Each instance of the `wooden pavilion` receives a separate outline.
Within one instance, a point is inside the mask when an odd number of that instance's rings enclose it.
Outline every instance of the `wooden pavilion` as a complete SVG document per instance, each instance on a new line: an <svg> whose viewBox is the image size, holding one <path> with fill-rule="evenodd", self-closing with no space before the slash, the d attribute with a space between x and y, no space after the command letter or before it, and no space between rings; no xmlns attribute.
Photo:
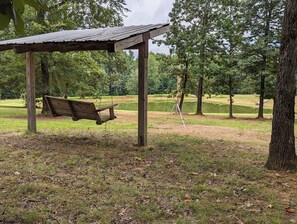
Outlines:
<svg viewBox="0 0 297 224"><path fill-rule="evenodd" d="M36 124L35 79L34 56L34 52L53 52L57 51L61 52L101 50L111 52L118 52L123 50L134 49L138 50L138 136L138 145L143 146L147 145L147 115L148 85L147 79L148 71L148 44L150 39L163 34L169 31L169 24L156 24L152 25L145 25L107 28L78 30L67 30L27 37L4 41L0 41L0 51L14 49L16 53L26 53L26 85L27 101L28 123L28 131L35 133L37 132Z"/></svg>

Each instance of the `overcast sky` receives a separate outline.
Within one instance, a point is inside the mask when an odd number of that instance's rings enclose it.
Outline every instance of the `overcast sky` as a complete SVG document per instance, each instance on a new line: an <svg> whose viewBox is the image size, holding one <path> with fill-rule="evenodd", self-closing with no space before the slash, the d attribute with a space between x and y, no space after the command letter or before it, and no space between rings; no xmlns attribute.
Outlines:
<svg viewBox="0 0 297 224"><path fill-rule="evenodd" d="M141 25L152 24L165 23L169 22L169 17L168 15L172 8L174 0L126 0L127 8L131 11L126 14L128 16L124 20L124 26L135 25ZM162 53L168 53L168 47L159 47L150 43L150 51L157 53L157 52Z"/></svg>

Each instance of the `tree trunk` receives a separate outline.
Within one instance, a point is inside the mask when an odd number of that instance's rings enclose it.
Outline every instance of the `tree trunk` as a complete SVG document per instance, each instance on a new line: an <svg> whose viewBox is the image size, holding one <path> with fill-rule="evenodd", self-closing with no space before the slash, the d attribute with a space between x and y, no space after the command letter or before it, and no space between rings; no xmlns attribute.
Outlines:
<svg viewBox="0 0 297 224"><path fill-rule="evenodd" d="M109 96L112 96L113 94L113 87L112 82L110 79L109 86Z"/></svg>
<svg viewBox="0 0 297 224"><path fill-rule="evenodd" d="M40 60L41 66L41 72L42 86L42 90L43 102L42 109L41 113L44 114L49 114L50 111L45 99L44 95L48 95L50 94L49 87L49 78L48 61L47 53L44 53L41 57L41 62Z"/></svg>
<svg viewBox="0 0 297 224"><path fill-rule="evenodd" d="M261 76L260 91L259 103L258 116L257 118L259 119L260 118L264 118L264 104L265 88L265 74L262 73Z"/></svg>
<svg viewBox="0 0 297 224"><path fill-rule="evenodd" d="M112 96L113 94L113 80L112 73L113 73L111 65L109 65L108 64L108 69L107 67L109 78L109 95ZM108 62L111 64L111 56L108 56Z"/></svg>
<svg viewBox="0 0 297 224"><path fill-rule="evenodd" d="M229 118L234 118L233 113L233 100L232 87L233 89L232 84L232 78L230 74L229 77L229 102L230 100L229 107Z"/></svg>
<svg viewBox="0 0 297 224"><path fill-rule="evenodd" d="M197 100L197 104L196 115L203 115L202 108L203 87L203 83L205 74L205 66L207 55L206 57L207 46L206 48L207 39L207 35L210 31L210 20L209 20L211 13L211 3L210 1L206 1L206 6L203 17L201 22L202 30L201 46L200 53L200 61L201 59L200 66L200 76L198 82Z"/></svg>
<svg viewBox="0 0 297 224"><path fill-rule="evenodd" d="M184 72L184 77L182 89L181 93L181 97L179 102L179 106L181 112L182 110L183 104L185 95L185 91L187 86L188 76L188 64L186 61L186 66Z"/></svg>
<svg viewBox="0 0 297 224"><path fill-rule="evenodd" d="M198 87L197 100L197 104L196 115L203 115L202 109L202 105L203 89L203 84L204 78L202 77L200 77L198 83Z"/></svg>
<svg viewBox="0 0 297 224"><path fill-rule="evenodd" d="M269 169L278 170L297 170L297 160L295 147L294 124L295 117L294 113L296 89L295 82L296 81L295 76L297 72L297 21L297 0L287 0L286 5L281 44L280 61L279 69L276 86L273 112L272 131L271 140L269 150L269 156L265 166Z"/></svg>
<svg viewBox="0 0 297 224"><path fill-rule="evenodd" d="M66 83L64 93L64 99L68 99L68 89L69 85L70 84Z"/></svg>
<svg viewBox="0 0 297 224"><path fill-rule="evenodd" d="M43 53L41 56L40 64L41 68L41 72L42 88L42 99L43 97L42 104L42 109L41 113L44 114L49 114L50 112L44 96L50 94L49 89L49 78L48 59L48 55L47 53ZM41 10L40 12L39 10L37 17L37 21L40 25L44 26L45 24L45 11Z"/></svg>
<svg viewBox="0 0 297 224"><path fill-rule="evenodd" d="M261 75L260 88L259 106L258 113L258 119L263 119L264 117L264 106L265 88L265 75L262 71ZM266 3L268 4L265 26L265 31L264 35L265 39L265 46L268 47L269 47L268 37L269 35L270 29L270 25L272 21L272 14L273 6L273 2L270 0L270 1ZM267 53L261 56L263 56L263 62L262 66L266 69L267 69Z"/></svg>

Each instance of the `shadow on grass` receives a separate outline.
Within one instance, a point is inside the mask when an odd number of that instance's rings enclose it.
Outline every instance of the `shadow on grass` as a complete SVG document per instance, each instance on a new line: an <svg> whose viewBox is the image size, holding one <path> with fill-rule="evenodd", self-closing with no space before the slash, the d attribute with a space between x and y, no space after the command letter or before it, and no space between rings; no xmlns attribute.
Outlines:
<svg viewBox="0 0 297 224"><path fill-rule="evenodd" d="M23 109L27 107L25 106L2 106L4 105L0 106L0 108L10 108L19 109Z"/></svg>
<svg viewBox="0 0 297 224"><path fill-rule="evenodd" d="M250 117L236 116L230 117L226 115L227 116L219 115L205 114L201 115L191 114L183 114L184 117L190 117L205 118L221 120L227 120L250 121L271 121L272 119L272 117L257 118L258 117Z"/></svg>

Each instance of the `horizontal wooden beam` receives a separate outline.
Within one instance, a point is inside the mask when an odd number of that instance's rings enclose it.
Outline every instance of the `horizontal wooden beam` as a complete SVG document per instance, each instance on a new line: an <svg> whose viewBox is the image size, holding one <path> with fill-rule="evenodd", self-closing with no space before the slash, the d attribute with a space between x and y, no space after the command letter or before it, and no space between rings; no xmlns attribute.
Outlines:
<svg viewBox="0 0 297 224"><path fill-rule="evenodd" d="M170 31L170 26L168 25L165 26L160 28L158 28L149 32L144 33L139 35L122 40L115 43L115 48L114 46L115 52L120 51L127 49L139 49L139 47L141 44L142 43L157 36L159 36L166 33Z"/></svg>
<svg viewBox="0 0 297 224"><path fill-rule="evenodd" d="M170 31L170 26L168 25L166 26L165 26L161 28L150 31L150 36L149 38L151 39L157 36L163 35L164 34Z"/></svg>
<svg viewBox="0 0 297 224"><path fill-rule="evenodd" d="M134 46L139 44L143 42L144 41L142 33L141 35L139 35L132 37L119 41L114 44L114 48L115 52L121 51L125 49L127 49Z"/></svg>
<svg viewBox="0 0 297 224"><path fill-rule="evenodd" d="M4 45L0 46L0 51L4 51L13 49L13 45Z"/></svg>
<svg viewBox="0 0 297 224"><path fill-rule="evenodd" d="M16 53L35 52L53 52L57 51L59 52L80 51L103 50L113 52L114 52L114 44L111 42L75 42L71 43L48 43L24 45L15 46L14 49Z"/></svg>
<svg viewBox="0 0 297 224"><path fill-rule="evenodd" d="M137 44L130 47L123 49L126 50L139 50L142 46L143 43L149 41L150 38L149 37L150 33L149 35L149 32L143 34L142 35L141 33L143 41Z"/></svg>

